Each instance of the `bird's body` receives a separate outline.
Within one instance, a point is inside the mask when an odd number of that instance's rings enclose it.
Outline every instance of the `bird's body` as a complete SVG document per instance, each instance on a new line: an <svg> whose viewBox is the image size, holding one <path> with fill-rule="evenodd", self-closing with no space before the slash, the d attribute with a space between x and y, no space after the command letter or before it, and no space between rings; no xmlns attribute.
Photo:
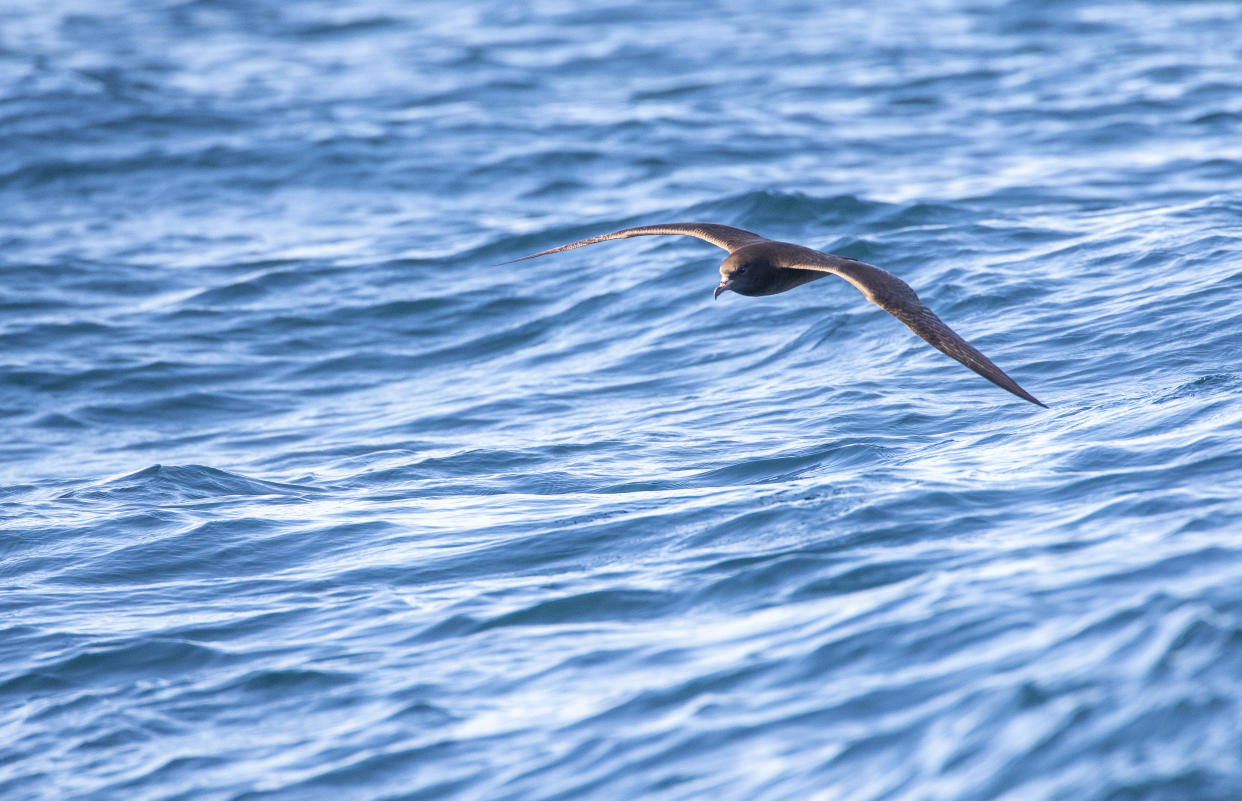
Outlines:
<svg viewBox="0 0 1242 801"><path fill-rule="evenodd" d="M1045 405L1028 393L998 367L951 329L920 301L914 290L902 280L880 268L854 259L825 253L795 244L770 240L752 232L724 225L705 223L673 223L630 228L581 240L513 260L520 261L608 240L647 235L684 235L696 237L725 249L729 254L720 266L721 280L713 296L729 290L747 296L775 295L830 274L838 275L859 289L868 300L893 315L931 345L1012 394L1040 406Z"/></svg>

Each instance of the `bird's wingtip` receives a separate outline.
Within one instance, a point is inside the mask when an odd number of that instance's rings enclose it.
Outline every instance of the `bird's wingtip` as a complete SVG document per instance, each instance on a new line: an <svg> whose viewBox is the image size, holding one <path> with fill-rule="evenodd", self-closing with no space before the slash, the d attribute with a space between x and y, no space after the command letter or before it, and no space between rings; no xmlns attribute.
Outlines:
<svg viewBox="0 0 1242 801"><path fill-rule="evenodd" d="M1015 392L1014 394L1031 403L1046 409L1051 408L1047 405L1024 390L1020 393Z"/></svg>

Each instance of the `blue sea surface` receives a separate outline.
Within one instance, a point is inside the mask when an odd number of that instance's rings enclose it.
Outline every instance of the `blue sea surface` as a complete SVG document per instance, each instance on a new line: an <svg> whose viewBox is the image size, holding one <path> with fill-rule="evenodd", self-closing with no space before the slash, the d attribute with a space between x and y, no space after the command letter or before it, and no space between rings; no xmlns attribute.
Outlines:
<svg viewBox="0 0 1242 801"><path fill-rule="evenodd" d="M0 792L4 801L433 801L1237 801L1242 798L1242 3L975 0L658 2L310 0L14 0L0 8ZM723 251L686 236L629 238L510 265L501 262L600 232L666 221L718 222L868 261L903 277L935 312L1051 408L1025 403L945 357L836 277L770 297L711 296Z"/></svg>

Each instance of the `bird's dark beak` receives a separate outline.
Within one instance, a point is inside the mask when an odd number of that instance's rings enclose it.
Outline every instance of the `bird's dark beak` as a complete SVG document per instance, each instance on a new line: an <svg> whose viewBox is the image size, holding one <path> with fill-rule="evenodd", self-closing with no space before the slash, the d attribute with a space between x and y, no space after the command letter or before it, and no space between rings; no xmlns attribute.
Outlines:
<svg viewBox="0 0 1242 801"><path fill-rule="evenodd" d="M713 299L716 299L721 293L732 289L732 279L724 279L715 289L713 293Z"/></svg>

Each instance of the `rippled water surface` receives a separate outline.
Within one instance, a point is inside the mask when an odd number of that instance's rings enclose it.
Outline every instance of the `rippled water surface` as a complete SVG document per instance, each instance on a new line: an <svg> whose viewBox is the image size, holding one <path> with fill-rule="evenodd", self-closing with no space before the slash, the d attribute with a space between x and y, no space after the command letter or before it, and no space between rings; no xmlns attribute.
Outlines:
<svg viewBox="0 0 1242 801"><path fill-rule="evenodd" d="M323 799L840 801L1237 801L1242 792L1242 5L1232 2L693 2L607 3L19 0L0 9L0 789L3 799ZM1052 408L1027 405L942 356L837 278L768 298L711 297L722 252L693 238L634 238L501 267L504 260L619 227L679 220L720 222L866 260L904 277L942 317Z"/></svg>

